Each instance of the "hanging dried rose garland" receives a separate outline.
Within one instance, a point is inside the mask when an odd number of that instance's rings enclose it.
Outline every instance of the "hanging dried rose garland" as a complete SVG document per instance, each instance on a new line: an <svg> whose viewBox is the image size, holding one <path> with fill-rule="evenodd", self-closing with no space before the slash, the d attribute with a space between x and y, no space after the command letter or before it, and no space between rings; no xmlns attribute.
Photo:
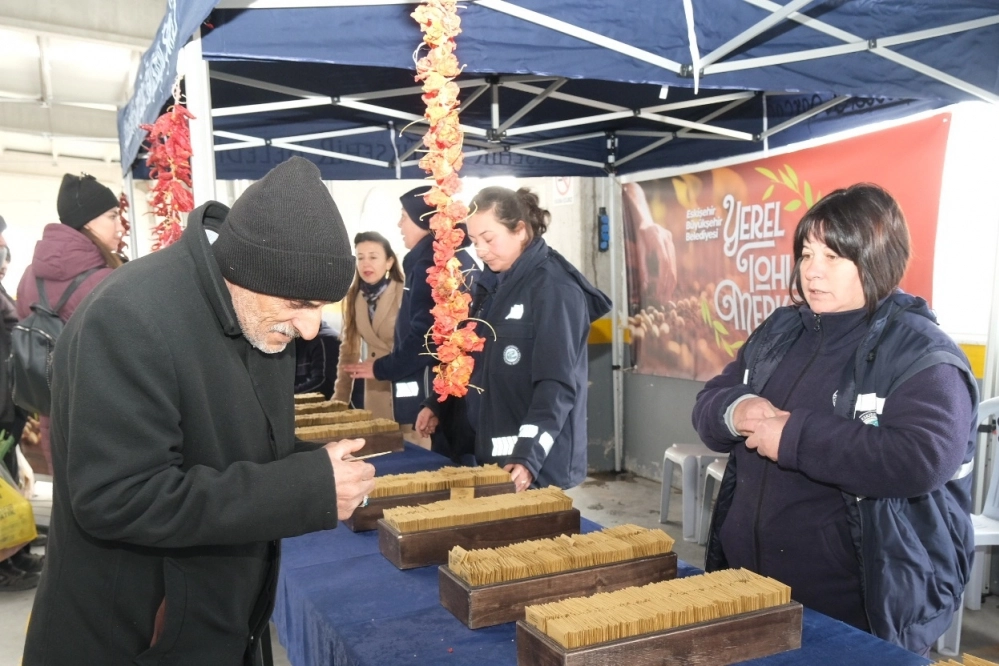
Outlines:
<svg viewBox="0 0 999 666"><path fill-rule="evenodd" d="M130 232L130 221L128 220L127 213L130 208L128 199L124 192L122 192L119 199L119 205L118 212L121 223L123 229L122 236L118 243L117 252L122 255L128 246L123 239L128 236Z"/></svg>
<svg viewBox="0 0 999 666"><path fill-rule="evenodd" d="M148 196L152 214L159 220L153 231L155 241L152 247L154 251L167 246L179 239L182 233L181 214L192 211L194 206L190 161L191 151L189 120L195 118L180 101L179 85L174 85L174 104L151 125L140 125L148 134L147 140L149 151L147 162L150 179L154 181Z"/></svg>
<svg viewBox="0 0 999 666"><path fill-rule="evenodd" d="M460 33L460 20L457 15L456 0L426 0L412 14L424 34L423 41L429 48L427 55L416 62L417 81L423 81L425 117L431 126L422 140L428 151L420 161L420 167L430 173L434 182L424 199L428 205L436 207L437 213L430 219L430 227L434 234L434 267L428 270L428 283L432 286L434 325L430 334L436 346L439 364L435 369L434 389L440 402L450 395L461 397L466 394L474 363L469 353L482 350L485 340L475 333L475 322L468 321L471 298L465 289L460 260L455 255L465 237L464 232L455 226L469 216L465 204L452 198L460 189L461 183L457 173L462 165L462 133L458 118L458 86L453 81L461 69L455 54L455 36Z"/></svg>

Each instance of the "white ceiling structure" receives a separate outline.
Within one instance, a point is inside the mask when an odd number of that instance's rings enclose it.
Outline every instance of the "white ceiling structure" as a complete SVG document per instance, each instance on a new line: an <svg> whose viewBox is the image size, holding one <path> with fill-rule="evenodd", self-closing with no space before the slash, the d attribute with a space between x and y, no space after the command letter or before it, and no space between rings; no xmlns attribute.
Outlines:
<svg viewBox="0 0 999 666"><path fill-rule="evenodd" d="M68 171L85 170L113 181L120 179L119 152L116 123L116 112L130 97L140 57L148 47L165 12L166 0L0 0L0 172L56 176Z"/></svg>

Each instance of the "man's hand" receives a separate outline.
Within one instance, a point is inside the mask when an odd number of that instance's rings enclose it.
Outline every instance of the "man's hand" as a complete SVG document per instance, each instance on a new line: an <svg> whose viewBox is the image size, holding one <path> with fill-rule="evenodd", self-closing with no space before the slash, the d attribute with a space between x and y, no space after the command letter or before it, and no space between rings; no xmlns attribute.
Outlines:
<svg viewBox="0 0 999 666"><path fill-rule="evenodd" d="M374 362L373 360L367 360L353 364L346 364L343 369L354 379L375 379L375 376L373 368Z"/></svg>
<svg viewBox="0 0 999 666"><path fill-rule="evenodd" d="M774 418L781 411L768 400L761 397L754 397L742 401L736 406L732 416L733 424L737 432L744 436L749 436L755 431L759 422L765 419Z"/></svg>
<svg viewBox="0 0 999 666"><path fill-rule="evenodd" d="M753 431L746 441L747 448L754 449L761 455L776 462L778 458L781 435L791 413L779 410L774 418L767 418L757 421Z"/></svg>
<svg viewBox="0 0 999 666"><path fill-rule="evenodd" d="M428 437L434 433L439 423L439 419L430 408L424 407L418 414L413 428L423 437Z"/></svg>
<svg viewBox="0 0 999 666"><path fill-rule="evenodd" d="M361 449L365 442L362 438L329 443L324 446L332 462L337 498L337 511L339 520L346 520L373 490L375 469L371 464L353 459L351 454Z"/></svg>
<svg viewBox="0 0 999 666"><path fill-rule="evenodd" d="M529 470L524 466L520 464L508 464L503 469L511 474L511 479L515 485L515 492L520 492L528 489L533 481L533 476Z"/></svg>

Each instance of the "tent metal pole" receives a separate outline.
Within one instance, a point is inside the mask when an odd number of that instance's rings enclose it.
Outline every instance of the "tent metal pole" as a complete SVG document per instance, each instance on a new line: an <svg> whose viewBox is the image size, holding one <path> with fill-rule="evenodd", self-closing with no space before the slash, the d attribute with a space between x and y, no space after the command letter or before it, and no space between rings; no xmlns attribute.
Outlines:
<svg viewBox="0 0 999 666"><path fill-rule="evenodd" d="M657 140L621 158L617 162L618 165L625 163L662 146L676 138L675 134L671 133L670 135Z"/></svg>
<svg viewBox="0 0 999 666"><path fill-rule="evenodd" d="M621 217L618 199L616 195L621 187L616 177L609 175L603 179L603 203L609 216L610 236L609 240L610 262L610 286L612 306L611 310L612 346L612 359L613 426L615 471L620 472L623 467L623 342L620 322L621 318L620 307L628 300L621 296L620 267L623 263L620 256L623 233L620 225Z"/></svg>
<svg viewBox="0 0 999 666"><path fill-rule="evenodd" d="M636 158L667 143L675 138L683 138L729 140L735 140L728 137L710 134L693 134L690 129L683 129L678 132L666 134L664 137L663 133L647 133L648 136L658 136L662 138L618 160L618 165ZM741 105L756 95L752 94L748 96L739 96L730 103L703 116L697 121L703 123L708 122ZM642 132L634 132L633 135L642 135ZM616 132L620 135L625 132Z"/></svg>
<svg viewBox="0 0 999 666"><path fill-rule="evenodd" d="M477 99L486 92L490 90L491 87L488 83L479 87L465 98L462 100L458 110L459 114L465 110Z"/></svg>
<svg viewBox="0 0 999 666"><path fill-rule="evenodd" d="M587 140L595 138L602 138L606 136L606 132L593 132L585 134L568 136L522 143L513 145L511 147L526 149L545 146L578 141Z"/></svg>
<svg viewBox="0 0 999 666"><path fill-rule="evenodd" d="M301 99L227 107L216 108L211 110L212 117L223 117L292 109L320 106L332 104L333 100L329 97L314 97Z"/></svg>
<svg viewBox="0 0 999 666"><path fill-rule="evenodd" d="M426 123L425 116L396 110L390 108L357 101L351 97L342 97L332 102L339 106L386 116L386 117L420 123ZM463 132L477 136L486 136L486 131L482 129L466 125L460 125Z"/></svg>
<svg viewBox="0 0 999 666"><path fill-rule="evenodd" d="M544 91L528 102L499 126L497 130L501 133L505 131L533 109L540 104L568 81L564 78L560 78L550 84Z"/></svg>
<svg viewBox="0 0 999 666"><path fill-rule="evenodd" d="M999 261L996 261L994 269L989 325L987 336L985 368L980 399L984 400L999 396ZM982 513L987 489L986 478L988 470L988 450L991 438L979 436L975 460L974 479L973 513ZM997 237L997 246L995 256L999 256L999 237ZM999 456L999 448L992 453Z"/></svg>
<svg viewBox="0 0 999 666"><path fill-rule="evenodd" d="M491 118L491 129L493 134L497 133L500 125L499 85L494 82L491 86L491 104L490 108Z"/></svg>
<svg viewBox="0 0 999 666"><path fill-rule="evenodd" d="M136 236L137 238L135 213L136 209L135 200L135 191L133 174L130 168L125 175L124 187L132 213L131 227L129 231L129 258L132 260L139 258Z"/></svg>
<svg viewBox="0 0 999 666"><path fill-rule="evenodd" d="M891 37L877 38L877 45L883 47L889 47L912 42L919 41L994 25L999 24L999 14L979 19L966 21L933 28L896 35Z"/></svg>
<svg viewBox="0 0 999 666"><path fill-rule="evenodd" d="M476 0L475 4L530 22L555 31L560 32L642 61L678 74L681 70L681 65L669 59L619 41L553 18L541 13L532 11L503 0Z"/></svg>
<svg viewBox="0 0 999 666"><path fill-rule="evenodd" d="M851 98L848 94L834 98L784 122L764 132L762 137L766 138L797 124L843 102Z"/></svg>
<svg viewBox="0 0 999 666"><path fill-rule="evenodd" d="M999 103L999 95L995 94L941 71L890 50L881 46L875 46L870 52L968 93L990 102ZM860 37L803 14L793 13L787 18L808 27L845 42L854 42L865 41ZM779 11L782 6L768 0L743 0L744 2L771 12Z"/></svg>
<svg viewBox="0 0 999 666"><path fill-rule="evenodd" d="M265 146L266 142L263 140L254 140L256 141L239 142L220 144L216 144L213 148L213 152L223 152L248 148L253 148Z"/></svg>
<svg viewBox="0 0 999 666"><path fill-rule="evenodd" d="M392 146L394 158L393 162L395 173L395 179L401 179L401 164L396 138L395 125L393 121L389 121L387 127L390 142Z"/></svg>
<svg viewBox="0 0 999 666"><path fill-rule="evenodd" d="M754 137L750 133L733 130L669 116L663 116L656 114L641 112L637 116L644 119L651 120L681 127L690 128L743 140L752 141Z"/></svg>
<svg viewBox="0 0 999 666"><path fill-rule="evenodd" d="M190 121L190 135L192 151L191 165L192 188L195 207L216 199L216 184L212 112L212 104L207 62L202 59L200 26L194 33L190 41L182 48L178 58L178 69L185 77L186 100L188 108L194 117Z"/></svg>
<svg viewBox="0 0 999 666"><path fill-rule="evenodd" d="M841 45L804 50L775 55L743 59L718 63L705 68L702 73L706 76L714 74L760 68L778 65L832 57L870 50L871 45L867 40L860 42L853 42Z"/></svg>
<svg viewBox="0 0 999 666"><path fill-rule="evenodd" d="M814 1L812 0L794 0L779 10L750 27L701 58L702 71L706 74L708 66L734 51L783 20L793 13Z"/></svg>
<svg viewBox="0 0 999 666"><path fill-rule="evenodd" d="M310 134L284 137L280 137L275 139L286 142L299 142L346 136L369 133L380 132L385 130L385 126L368 126L366 127L361 127Z"/></svg>
<svg viewBox="0 0 999 666"><path fill-rule="evenodd" d="M309 91L267 82L219 71L210 71L210 77L214 79L248 87L254 88L305 99L320 97L316 93Z"/></svg>
<svg viewBox="0 0 999 666"><path fill-rule="evenodd" d="M628 107L610 103L598 101L583 97L560 92L556 92L551 95L551 99L579 104L580 105L612 112L617 111L630 111ZM542 92L542 88L528 84L505 81L501 84L505 87L523 92L536 94Z"/></svg>
<svg viewBox="0 0 999 666"><path fill-rule="evenodd" d="M552 122L514 128L508 129L505 136L509 137L546 131L553 129L560 129L582 125L598 123L632 117L635 113L629 110L584 117L561 121Z"/></svg>
<svg viewBox="0 0 999 666"><path fill-rule="evenodd" d="M730 101L745 100L755 97L757 93L752 91L745 91L698 98L685 101L646 107L641 110L656 113L667 111L711 105Z"/></svg>
<svg viewBox="0 0 999 666"><path fill-rule="evenodd" d="M272 141L271 145L278 148L282 148L287 150L322 156L381 167L392 168L393 164L390 162L372 159L344 153L313 148L296 144Z"/></svg>

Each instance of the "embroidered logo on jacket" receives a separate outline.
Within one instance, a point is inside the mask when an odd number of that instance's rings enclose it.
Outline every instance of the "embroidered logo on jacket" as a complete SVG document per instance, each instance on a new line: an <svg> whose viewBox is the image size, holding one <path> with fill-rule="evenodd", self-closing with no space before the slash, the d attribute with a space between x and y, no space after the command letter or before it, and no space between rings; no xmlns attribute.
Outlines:
<svg viewBox="0 0 999 666"><path fill-rule="evenodd" d="M885 399L877 396L874 392L869 394L861 394L857 396L854 411L854 418L858 418L868 425L879 426L879 416L882 412L884 407Z"/></svg>
<svg viewBox="0 0 999 666"><path fill-rule="evenodd" d="M517 346L509 345L503 351L503 359L506 364L511 365L515 365L521 360L521 353Z"/></svg>

